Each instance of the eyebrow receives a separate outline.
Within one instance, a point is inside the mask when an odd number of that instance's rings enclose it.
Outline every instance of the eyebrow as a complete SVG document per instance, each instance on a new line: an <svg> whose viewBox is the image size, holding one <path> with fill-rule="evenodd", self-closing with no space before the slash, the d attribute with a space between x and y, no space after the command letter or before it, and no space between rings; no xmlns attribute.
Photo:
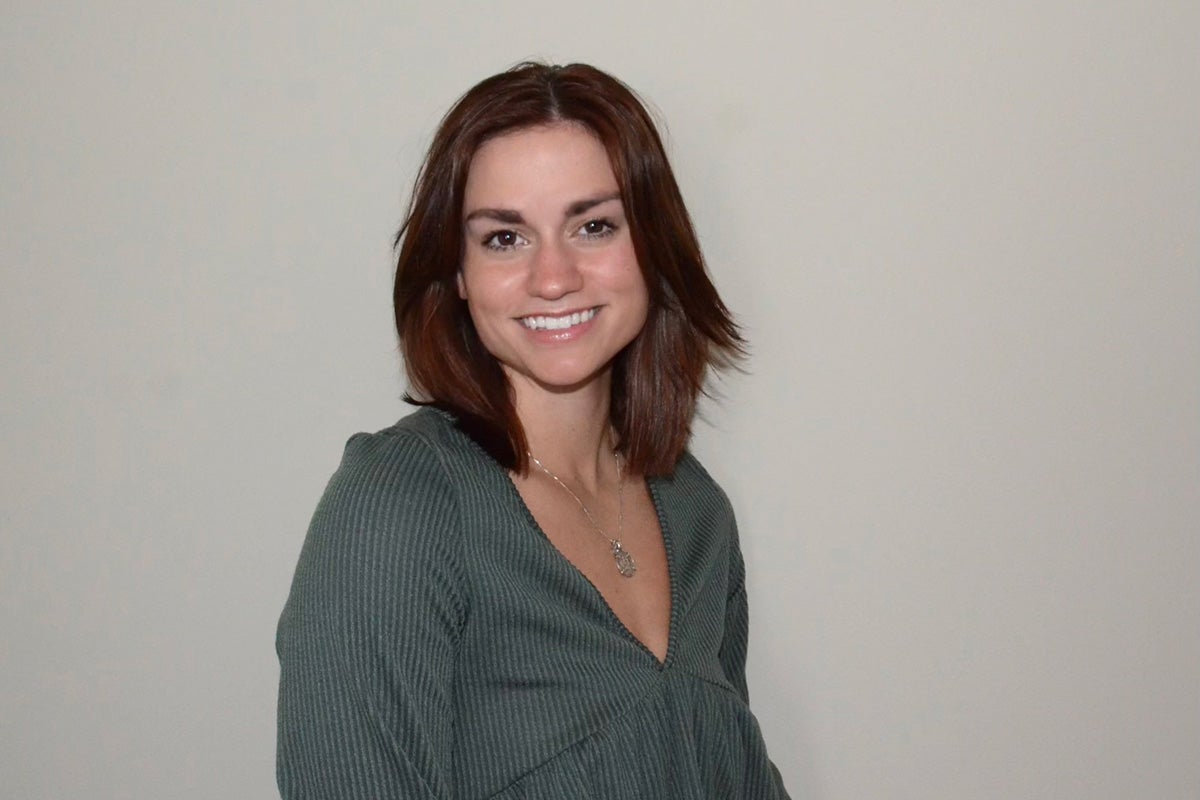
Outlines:
<svg viewBox="0 0 1200 800"><path fill-rule="evenodd" d="M594 207L615 199L620 199L620 192L611 192L606 194L595 197L577 201L568 206L567 211L567 215L569 217L584 213Z"/></svg>
<svg viewBox="0 0 1200 800"><path fill-rule="evenodd" d="M464 217L464 224L474 220L484 218L507 224L524 224L525 220L520 212L511 209L495 208L481 208L472 211ZM620 192L611 192L602 195L573 202L566 208L566 217L572 217L586 212L594 207L621 197Z"/></svg>
<svg viewBox="0 0 1200 800"><path fill-rule="evenodd" d="M483 218L491 219L506 224L524 224L524 217L518 212L514 210L494 208L481 208L470 212L464 219L464 223Z"/></svg>

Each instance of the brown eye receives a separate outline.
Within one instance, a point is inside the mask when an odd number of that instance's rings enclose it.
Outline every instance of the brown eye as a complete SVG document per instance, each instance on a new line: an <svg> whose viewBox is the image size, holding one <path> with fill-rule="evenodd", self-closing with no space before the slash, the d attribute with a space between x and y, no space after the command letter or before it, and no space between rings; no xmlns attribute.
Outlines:
<svg viewBox="0 0 1200 800"><path fill-rule="evenodd" d="M492 233L485 237L482 243L484 247L490 250L501 251L514 249L522 243L523 239L517 232L510 230L500 230Z"/></svg>
<svg viewBox="0 0 1200 800"><path fill-rule="evenodd" d="M580 229L580 233L587 238L600 238L609 235L615 231L615 227L610 221L603 219L596 219L587 221Z"/></svg>

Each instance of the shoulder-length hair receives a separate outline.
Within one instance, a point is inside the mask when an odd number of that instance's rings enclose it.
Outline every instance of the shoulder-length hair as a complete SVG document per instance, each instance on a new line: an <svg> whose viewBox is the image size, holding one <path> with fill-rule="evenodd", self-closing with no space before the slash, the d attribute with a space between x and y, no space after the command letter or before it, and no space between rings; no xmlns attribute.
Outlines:
<svg viewBox="0 0 1200 800"><path fill-rule="evenodd" d="M560 122L572 122L587 128L604 146L618 184L637 260L649 291L649 313L643 330L614 360L610 414L619 449L632 474L671 474L688 443L696 405L709 366L727 367L744 354L744 340L706 272L698 240L653 121L634 91L615 78L584 63L563 66L523 63L477 84L458 100L442 120L414 186L407 215L396 237L397 263L394 287L395 320L410 386L408 402L439 407L457 416L458 424L504 467L524 473L528 468L526 439L502 367L481 343L456 285L465 247L462 212L465 184L473 157L483 143L503 133Z"/></svg>

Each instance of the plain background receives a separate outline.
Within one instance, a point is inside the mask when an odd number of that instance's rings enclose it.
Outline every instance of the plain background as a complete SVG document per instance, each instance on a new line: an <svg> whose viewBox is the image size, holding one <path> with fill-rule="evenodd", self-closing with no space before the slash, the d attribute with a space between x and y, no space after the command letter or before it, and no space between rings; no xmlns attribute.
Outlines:
<svg viewBox="0 0 1200 800"><path fill-rule="evenodd" d="M390 315L390 246L416 167L440 114L473 82L526 57L595 62L634 85L666 120L670 148L717 283L754 343L750 372L720 381L694 446L735 501L752 580L751 700L796 799L933 798L1177 799L1200 797L1200 8L1193 2L751 2L735 7L676 2L265 3L7 3L1 24L0 331L0 796L13 799L274 797L275 627L310 513L351 432L384 428L405 411Z"/></svg>

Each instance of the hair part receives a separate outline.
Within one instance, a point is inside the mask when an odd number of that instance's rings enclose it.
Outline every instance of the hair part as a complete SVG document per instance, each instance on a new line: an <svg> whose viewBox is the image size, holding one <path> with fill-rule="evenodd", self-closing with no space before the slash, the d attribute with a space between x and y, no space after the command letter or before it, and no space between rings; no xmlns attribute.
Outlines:
<svg viewBox="0 0 1200 800"><path fill-rule="evenodd" d="M745 341L707 274L698 241L654 122L634 91L615 78L585 63L556 66L527 62L483 80L462 96L442 119L414 185L407 214L396 237L397 263L394 287L395 321L410 387L405 401L442 408L457 417L458 425L505 468L524 473L529 468L526 439L503 368L481 343L456 284L464 249L462 205L469 168L478 149L490 139L514 131L562 122L581 124L603 144L617 180L635 253L650 296L648 316L642 331L614 360L610 417L619 450L633 474L670 474L690 441L691 425L709 367L727 367L745 355Z"/></svg>

